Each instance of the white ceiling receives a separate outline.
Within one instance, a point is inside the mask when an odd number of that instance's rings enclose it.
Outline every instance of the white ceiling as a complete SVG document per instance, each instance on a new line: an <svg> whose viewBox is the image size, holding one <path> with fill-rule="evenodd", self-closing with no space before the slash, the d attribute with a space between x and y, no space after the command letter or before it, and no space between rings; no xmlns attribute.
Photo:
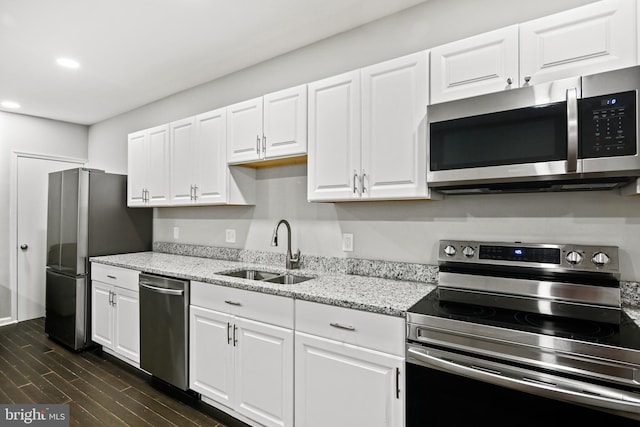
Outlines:
<svg viewBox="0 0 640 427"><path fill-rule="evenodd" d="M82 124L92 124L180 91L211 80L415 5L426 0L55 0L0 0L0 101L9 100L20 103L22 107L14 112ZM70 57L80 62L80 68L73 70L61 68L56 63L57 57Z"/></svg>

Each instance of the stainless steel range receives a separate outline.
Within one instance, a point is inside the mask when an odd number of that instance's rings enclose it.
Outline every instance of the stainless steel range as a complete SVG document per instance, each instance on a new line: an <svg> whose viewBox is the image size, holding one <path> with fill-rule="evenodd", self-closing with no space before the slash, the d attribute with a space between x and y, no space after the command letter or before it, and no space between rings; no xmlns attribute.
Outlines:
<svg viewBox="0 0 640 427"><path fill-rule="evenodd" d="M574 425L583 420L594 426L596 422L616 423L611 425L640 425L640 329L621 309L618 248L607 246L441 241L439 249L439 287L412 307L407 314L407 425L424 425L427 408L459 403L458 410L435 415L436 411L430 411L429 426L469 425L489 420L495 425Z"/></svg>

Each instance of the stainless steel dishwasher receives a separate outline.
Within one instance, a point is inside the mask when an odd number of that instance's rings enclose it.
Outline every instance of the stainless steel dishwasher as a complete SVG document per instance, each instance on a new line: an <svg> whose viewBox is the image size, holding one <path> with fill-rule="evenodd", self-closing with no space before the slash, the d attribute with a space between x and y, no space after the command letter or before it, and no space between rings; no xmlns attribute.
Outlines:
<svg viewBox="0 0 640 427"><path fill-rule="evenodd" d="M157 378L183 390L188 390L188 323L189 281L146 274L141 274L139 278L140 332L140 367Z"/></svg>

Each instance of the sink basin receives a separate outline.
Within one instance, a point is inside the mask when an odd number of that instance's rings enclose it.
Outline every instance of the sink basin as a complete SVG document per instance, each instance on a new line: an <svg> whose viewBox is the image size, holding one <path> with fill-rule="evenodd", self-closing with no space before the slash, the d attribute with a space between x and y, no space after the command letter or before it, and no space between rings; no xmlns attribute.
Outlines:
<svg viewBox="0 0 640 427"><path fill-rule="evenodd" d="M220 274L225 276L242 278L251 280L255 280L259 281L276 278L281 275L279 273L275 273L257 270L245 269L246 270L241 270L229 272L221 273Z"/></svg>
<svg viewBox="0 0 640 427"><path fill-rule="evenodd" d="M312 277L299 276L291 274L283 274L285 275L280 275L276 277L264 280L265 282L283 284L295 284L303 282L312 279Z"/></svg>

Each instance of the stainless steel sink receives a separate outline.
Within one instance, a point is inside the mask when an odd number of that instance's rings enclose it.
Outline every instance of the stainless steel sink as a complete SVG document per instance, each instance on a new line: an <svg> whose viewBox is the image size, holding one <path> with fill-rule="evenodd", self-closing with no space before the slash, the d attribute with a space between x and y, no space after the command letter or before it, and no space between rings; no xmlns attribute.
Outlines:
<svg viewBox="0 0 640 427"><path fill-rule="evenodd" d="M241 270L219 273L221 275L259 281L281 284L297 284L312 279L312 277L300 276L288 273L284 274L250 269Z"/></svg>
<svg viewBox="0 0 640 427"><path fill-rule="evenodd" d="M273 278L263 280L266 282L284 284L295 284L303 282L312 279L311 277L299 276L291 274L285 274Z"/></svg>
<svg viewBox="0 0 640 427"><path fill-rule="evenodd" d="M242 278L251 280L255 280L259 281L276 278L281 275L279 273L275 273L257 270L249 269L242 270L220 273L220 274L225 276Z"/></svg>

